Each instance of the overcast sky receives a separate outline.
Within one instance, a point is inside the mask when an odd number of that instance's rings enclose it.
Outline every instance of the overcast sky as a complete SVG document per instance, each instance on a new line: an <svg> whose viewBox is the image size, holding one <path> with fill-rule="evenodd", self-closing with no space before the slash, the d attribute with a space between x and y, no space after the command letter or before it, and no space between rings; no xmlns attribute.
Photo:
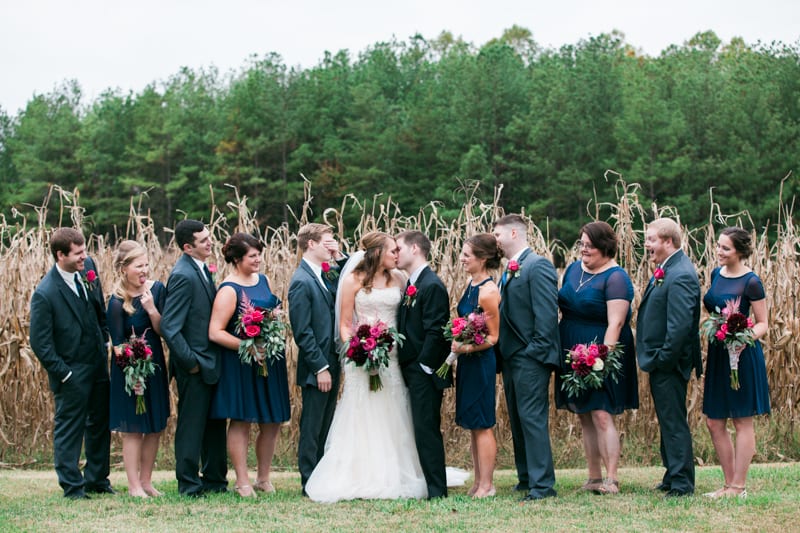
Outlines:
<svg viewBox="0 0 800 533"><path fill-rule="evenodd" d="M193 69L214 65L223 73L243 67L249 56L278 52L289 66L309 67L318 63L325 51L349 50L354 56L373 43L393 39L404 40L417 33L426 38L435 38L444 30L479 46L515 24L530 29L536 42L545 47L556 47L616 29L625 33L626 42L650 55L657 55L670 44L680 45L699 31L712 30L725 42L738 35L748 43L780 41L791 45L800 41L800 0L664 0L660 1L610 0L403 0L127 0L0 0L0 108L13 115L35 94L49 93L65 79L75 79L82 85L85 104L109 87L140 92L148 83L166 79L184 65Z"/></svg>

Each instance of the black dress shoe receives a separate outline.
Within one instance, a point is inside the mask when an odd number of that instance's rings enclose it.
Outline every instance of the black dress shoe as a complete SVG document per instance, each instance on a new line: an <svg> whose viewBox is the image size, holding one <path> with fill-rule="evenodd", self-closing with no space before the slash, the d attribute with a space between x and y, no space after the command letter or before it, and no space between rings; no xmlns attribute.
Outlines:
<svg viewBox="0 0 800 533"><path fill-rule="evenodd" d="M79 493L69 494L65 494L65 497L69 499L76 500L86 500L91 499L88 495L83 492Z"/></svg>
<svg viewBox="0 0 800 533"><path fill-rule="evenodd" d="M529 494L520 499L520 502L532 501L536 501L541 500L548 498L556 497L558 495L554 489L548 489L545 493Z"/></svg>
<svg viewBox="0 0 800 533"><path fill-rule="evenodd" d="M663 492L669 492L671 489L670 485L666 484L662 482L655 486L653 490L655 490Z"/></svg>
<svg viewBox="0 0 800 533"><path fill-rule="evenodd" d="M88 492L98 494L109 494L114 495L118 493L110 486L94 488L87 489Z"/></svg>
<svg viewBox="0 0 800 533"><path fill-rule="evenodd" d="M665 498L672 498L692 496L694 494L691 492L683 491L676 489L671 489L665 493Z"/></svg>
<svg viewBox="0 0 800 533"><path fill-rule="evenodd" d="M519 483L514 486L513 490L516 491L520 491L529 492L530 489L527 484Z"/></svg>

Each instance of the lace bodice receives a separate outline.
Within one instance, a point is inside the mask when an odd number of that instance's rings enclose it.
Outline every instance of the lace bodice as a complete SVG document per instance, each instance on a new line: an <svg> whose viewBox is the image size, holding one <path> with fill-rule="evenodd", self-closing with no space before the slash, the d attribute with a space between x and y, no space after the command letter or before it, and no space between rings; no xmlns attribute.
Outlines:
<svg viewBox="0 0 800 533"><path fill-rule="evenodd" d="M362 288L356 293L355 300L355 322L359 324L366 323L373 323L380 320L387 324L390 327L396 327L397 323L397 315L402 295L400 287L388 287L384 288L373 288L369 293Z"/></svg>

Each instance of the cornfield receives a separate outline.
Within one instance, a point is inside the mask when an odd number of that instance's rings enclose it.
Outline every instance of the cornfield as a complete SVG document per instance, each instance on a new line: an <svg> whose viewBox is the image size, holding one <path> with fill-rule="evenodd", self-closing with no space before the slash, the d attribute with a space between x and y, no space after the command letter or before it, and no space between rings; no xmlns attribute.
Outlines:
<svg viewBox="0 0 800 533"><path fill-rule="evenodd" d="M77 202L78 195L53 187L42 205L28 215L15 211L0 220L0 278L4 293L0 307L0 466L17 466L51 462L53 403L45 372L29 346L29 304L33 290L53 264L49 249L50 230L45 221L57 219L58 225L84 228L84 211ZM746 212L727 215L719 212L712 196L709 223L697 228L684 227L684 250L696 264L702 287L707 290L716 260L716 231L727 225L739 225L752 231L755 252L748 263L763 281L767 295L770 328L762 341L766 358L773 414L759 422L759 448L756 461L800 459L800 447L795 426L800 390L800 371L794 339L800 338L800 324L797 319L800 233L793 224L791 206L781 200L776 222L768 228L756 231ZM490 231L492 221L504 213L499 206L501 186L488 204L478 199L475 188L463 188L463 205L455 218L442 216L443 205L430 203L411 216L403 215L395 203L377 196L368 202L347 195L338 208L325 208L321 218L333 227L345 251L354 250L361 235L376 229L392 234L411 228L423 230L432 239L431 263L449 289L452 306L456 304L468 280L458 261L463 239L477 232ZM250 232L263 240L266 271L273 289L285 302L291 276L299 262L295 231L314 216L309 185L301 213L293 213L293 222L276 228L259 226L256 213L249 212L246 199L233 190L232 199L221 209L212 200L207 222L214 239L214 262L223 265L221 248L227 237L237 231ZM633 306L634 314L652 271L644 256L642 241L645 222L662 215L681 220L674 208L641 205L637 185L628 185L616 174L616 203L593 203L585 221L602 218L614 226L619 238L618 262L630 275L636 290ZM171 240L167 246L161 246L158 233L146 211L132 200L125 232L113 239L97 235L87 236L88 249L96 261L106 296L113 286L112 252L117 239L132 238L144 244L149 251L152 278L165 281L180 252ZM639 372L640 408L617 417L617 425L624 443L623 463L658 464L658 429L646 374ZM577 416L551 407L550 427L556 467L581 465L583 453ZM290 338L286 354L291 384L292 419L283 428L276 456L276 466L294 467L301 399L300 390L293 385L297 351ZM455 394L448 389L443 408L443 428L449 464L470 465L469 433L454 425ZM697 460L701 463L715 459L702 419L702 379L690 381L687 401ZM579 256L573 245L548 239L546 228L530 223L529 244L538 253L554 260L560 271ZM513 454L501 379L497 381L499 465L511 466ZM173 414L162 439L160 463L171 464L175 422L175 387L172 383ZM361 218L354 228L345 227L344 212ZM120 462L121 442L115 438L112 447L113 460ZM50 203L58 203L58 212L51 212ZM224 279L225 267L220 267L219 279Z"/></svg>

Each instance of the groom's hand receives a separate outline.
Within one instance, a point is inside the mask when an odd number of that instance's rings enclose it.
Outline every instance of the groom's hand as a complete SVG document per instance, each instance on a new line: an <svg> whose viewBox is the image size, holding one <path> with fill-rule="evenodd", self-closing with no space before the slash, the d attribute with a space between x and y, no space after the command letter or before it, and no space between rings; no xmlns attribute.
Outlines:
<svg viewBox="0 0 800 533"><path fill-rule="evenodd" d="M316 375L317 381L317 385L318 389L322 392L329 392L332 387L332 377L329 370L323 370Z"/></svg>

